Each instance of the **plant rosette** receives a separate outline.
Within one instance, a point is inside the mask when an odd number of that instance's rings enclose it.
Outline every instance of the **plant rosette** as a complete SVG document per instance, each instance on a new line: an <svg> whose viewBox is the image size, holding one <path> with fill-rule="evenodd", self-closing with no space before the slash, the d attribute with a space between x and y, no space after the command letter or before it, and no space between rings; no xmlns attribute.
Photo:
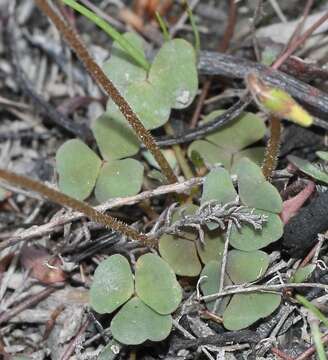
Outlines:
<svg viewBox="0 0 328 360"><path fill-rule="evenodd" d="M188 107L196 95L198 88L198 77L196 63L196 54L192 45L183 39L174 39L164 43L156 55L148 72L137 64L118 43L114 42L111 57L102 67L108 77L120 91L146 128L150 130L155 129L165 124L168 120L172 109L182 109ZM106 115L97 119L93 127L93 131L101 151L106 152L108 157L117 158L132 156L138 152L140 144L126 120L116 105L109 99L107 107ZM145 54L145 44L142 38L134 33L126 33L122 35L139 51Z"/></svg>
<svg viewBox="0 0 328 360"><path fill-rule="evenodd" d="M228 172L222 168L213 169L205 180L202 199L202 203L214 199L223 203L233 202L239 197L241 205L247 206L254 213L265 215L267 219L260 230L256 230L248 224L242 225L240 229L233 223L229 238L230 245L234 248L228 252L226 270L226 277L225 282L236 285L256 281L264 275L269 265L269 256L260 249L279 239L283 233L283 225L278 214L282 209L282 200L276 188L265 179L260 168L248 159L243 157L236 165L238 189L238 197ZM224 326L229 330L240 330L271 314L280 304L281 298L279 294L263 293L240 293L219 301L213 300L206 302L208 309L222 316ZM200 286L204 295L212 295L219 292L220 285L221 257L206 264L201 274L202 281Z"/></svg>
<svg viewBox="0 0 328 360"><path fill-rule="evenodd" d="M207 175L203 187L201 205L213 201L222 205L236 202L236 199L240 198L238 205L246 207L250 214L257 214L267 219L262 225L262 229L256 229L249 223L243 224L239 229L234 222L231 228L229 240L230 245L236 249L244 251L254 251L265 247L271 243L277 241L283 235L283 225L278 214L282 211L282 200L276 188L265 179L259 167L248 159L243 157L236 165L239 195L235 189L228 171L223 168L215 168ZM219 261L223 253L225 234L216 222L208 222L204 227L205 240L203 245L197 239L198 235L196 231L189 227L187 231L175 235L167 234L161 236L159 243L160 254L171 266L178 275L185 276L198 276L202 267L201 263L206 264L211 261ZM185 213L194 214L199 208L194 205L186 209ZM173 224L182 217L176 213L171 219Z"/></svg>
<svg viewBox="0 0 328 360"><path fill-rule="evenodd" d="M102 159L84 143L77 139L69 140L58 149L56 156L57 171L59 175L59 187L61 191L79 200L85 200L95 188L95 196L100 203L114 197L132 196L138 193L142 187L144 169L142 164L136 160L127 158L134 155L139 151L140 143L130 126L116 105L109 98L106 113L97 118L92 128ZM196 94L198 86L195 51L189 43L181 39L174 39L165 43L156 55L148 73L142 68L122 49L118 43L114 42L112 55L108 62L103 65L105 73L121 92L147 129L154 129L160 127L168 121L171 108L181 109L190 105ZM142 38L133 33L127 33L122 36L144 54L144 44ZM172 154L167 150L163 155L171 162Z"/></svg>
<svg viewBox="0 0 328 360"><path fill-rule="evenodd" d="M148 340L155 341L162 341L171 333L172 321L171 313L177 309L182 299L182 290L173 271L167 263L159 255L149 254L142 255L136 263L134 277L129 262L121 255L117 254L111 256L100 263L95 272L90 291L90 304L95 311L101 314L108 314L117 311L111 322L110 328L115 340L125 345L138 345Z"/></svg>
<svg viewBox="0 0 328 360"><path fill-rule="evenodd" d="M279 305L282 297L278 294L268 293L255 293L235 294L232 296L227 296L223 298L205 301L206 306L208 310L222 317L224 327L229 330L234 331L246 328L262 318L269 316ZM269 257L265 252L258 250L249 252L238 250L232 250L228 252L226 270L225 285L233 285L243 284L255 281L261 278L265 273L269 264ZM205 265L200 276L202 280L200 284L201 290L205 296L219 293L221 267L221 263L217 261L211 261Z"/></svg>
<svg viewBox="0 0 328 360"><path fill-rule="evenodd" d="M103 161L98 155L79 139L73 139L64 143L58 150L56 156L56 165L59 176L59 187L62 192L71 196L79 200L83 200L89 197L94 189L96 198L100 203L114 197L132 196L136 194L140 191L143 181L144 168L141 162L130 158L124 159Z"/></svg>

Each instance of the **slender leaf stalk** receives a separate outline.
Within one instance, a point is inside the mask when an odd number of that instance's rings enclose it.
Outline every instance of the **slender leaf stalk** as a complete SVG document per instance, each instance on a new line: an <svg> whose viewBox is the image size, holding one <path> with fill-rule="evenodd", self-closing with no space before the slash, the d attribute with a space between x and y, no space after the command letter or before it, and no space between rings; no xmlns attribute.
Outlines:
<svg viewBox="0 0 328 360"><path fill-rule="evenodd" d="M167 26L164 20L160 14L156 11L155 14L163 35L163 37L165 41L169 41L170 39L170 34L169 34Z"/></svg>

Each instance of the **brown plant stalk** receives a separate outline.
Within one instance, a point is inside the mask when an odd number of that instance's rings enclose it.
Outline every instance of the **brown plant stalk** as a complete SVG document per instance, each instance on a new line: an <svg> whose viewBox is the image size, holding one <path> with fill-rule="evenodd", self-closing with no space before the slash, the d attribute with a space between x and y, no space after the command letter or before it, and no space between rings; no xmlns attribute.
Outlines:
<svg viewBox="0 0 328 360"><path fill-rule="evenodd" d="M266 179L271 180L272 175L277 165L280 146L281 130L281 126L280 119L271 116L270 121L270 137L267 144L265 154L265 159L262 166L262 170L263 174L266 178Z"/></svg>
<svg viewBox="0 0 328 360"><path fill-rule="evenodd" d="M153 239L141 233L139 233L131 227L115 218L100 212L87 204L71 197L56 190L52 189L38 181L16 174L4 169L0 169L0 178L11 184L31 190L40 194L53 202L65 207L71 208L76 211L80 212L93 221L105 226L105 227L121 233L134 240L138 240L147 246L154 247L155 245Z"/></svg>
<svg viewBox="0 0 328 360"><path fill-rule="evenodd" d="M82 62L89 73L93 78L104 90L112 99L134 130L139 139L147 148L152 154L161 168L162 171L170 183L176 183L177 179L172 169L160 150L151 134L143 125L138 117L125 99L111 81L106 76L100 66L96 63L83 43L72 27L61 19L49 5L47 0L35 0L37 7L51 20L62 35L68 44Z"/></svg>

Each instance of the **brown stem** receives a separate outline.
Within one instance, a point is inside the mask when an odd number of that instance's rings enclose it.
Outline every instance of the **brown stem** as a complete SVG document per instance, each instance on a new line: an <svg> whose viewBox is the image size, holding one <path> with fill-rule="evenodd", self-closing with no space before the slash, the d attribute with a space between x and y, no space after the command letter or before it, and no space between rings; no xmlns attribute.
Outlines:
<svg viewBox="0 0 328 360"><path fill-rule="evenodd" d="M101 68L93 59L79 37L73 29L73 28L64 22L49 5L46 0L35 0L35 2L38 7L46 16L50 18L58 30L63 36L68 44L75 52L78 57L83 63L89 73L94 79L105 91L109 95L120 110L136 133L139 139L147 148L152 154L161 168L162 171L170 183L177 182L177 179L172 169L156 144L155 141L148 130L143 125L138 117L127 102L114 85L106 76Z"/></svg>
<svg viewBox="0 0 328 360"><path fill-rule="evenodd" d="M267 144L264 160L262 166L262 171L265 177L269 180L271 180L272 174L276 168L278 160L280 144L281 128L281 124L280 120L274 117L271 117L270 128L270 137Z"/></svg>
<svg viewBox="0 0 328 360"><path fill-rule="evenodd" d="M103 225L107 228L112 229L127 236L132 239L140 241L145 245L154 247L154 243L153 240L144 234L138 232L126 224L106 214L103 214L87 204L81 201L75 199L56 190L50 188L39 182L3 169L0 169L0 178L10 183L36 192L47 198L53 202L65 207L68 207L80 212L93 221Z"/></svg>

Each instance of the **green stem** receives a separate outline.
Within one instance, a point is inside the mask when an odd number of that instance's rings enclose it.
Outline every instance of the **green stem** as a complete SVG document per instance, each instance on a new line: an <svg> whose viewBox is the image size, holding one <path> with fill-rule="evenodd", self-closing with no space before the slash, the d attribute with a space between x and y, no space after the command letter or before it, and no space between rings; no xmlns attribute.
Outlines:
<svg viewBox="0 0 328 360"><path fill-rule="evenodd" d="M173 145L172 147L182 172L185 178L188 179L192 178L194 176L192 171L184 155L180 146L178 145ZM172 128L170 124L166 123L164 127L165 130L168 135L173 135L174 133Z"/></svg>
<svg viewBox="0 0 328 360"><path fill-rule="evenodd" d="M150 69L150 63L146 59L143 53L138 49L134 46L117 31L109 24L106 21L84 6L78 3L74 0L61 0L61 1L75 10L90 20L103 30L127 52L139 65L147 71Z"/></svg>
<svg viewBox="0 0 328 360"><path fill-rule="evenodd" d="M155 13L156 17L157 20L159 24L163 34L163 37L165 41L169 41L170 40L170 36L165 22L161 15L156 11Z"/></svg>
<svg viewBox="0 0 328 360"><path fill-rule="evenodd" d="M193 31L195 42L195 50L198 57L200 50L200 37L197 25L192 10L189 5L187 1L185 1L186 7L190 22Z"/></svg>

